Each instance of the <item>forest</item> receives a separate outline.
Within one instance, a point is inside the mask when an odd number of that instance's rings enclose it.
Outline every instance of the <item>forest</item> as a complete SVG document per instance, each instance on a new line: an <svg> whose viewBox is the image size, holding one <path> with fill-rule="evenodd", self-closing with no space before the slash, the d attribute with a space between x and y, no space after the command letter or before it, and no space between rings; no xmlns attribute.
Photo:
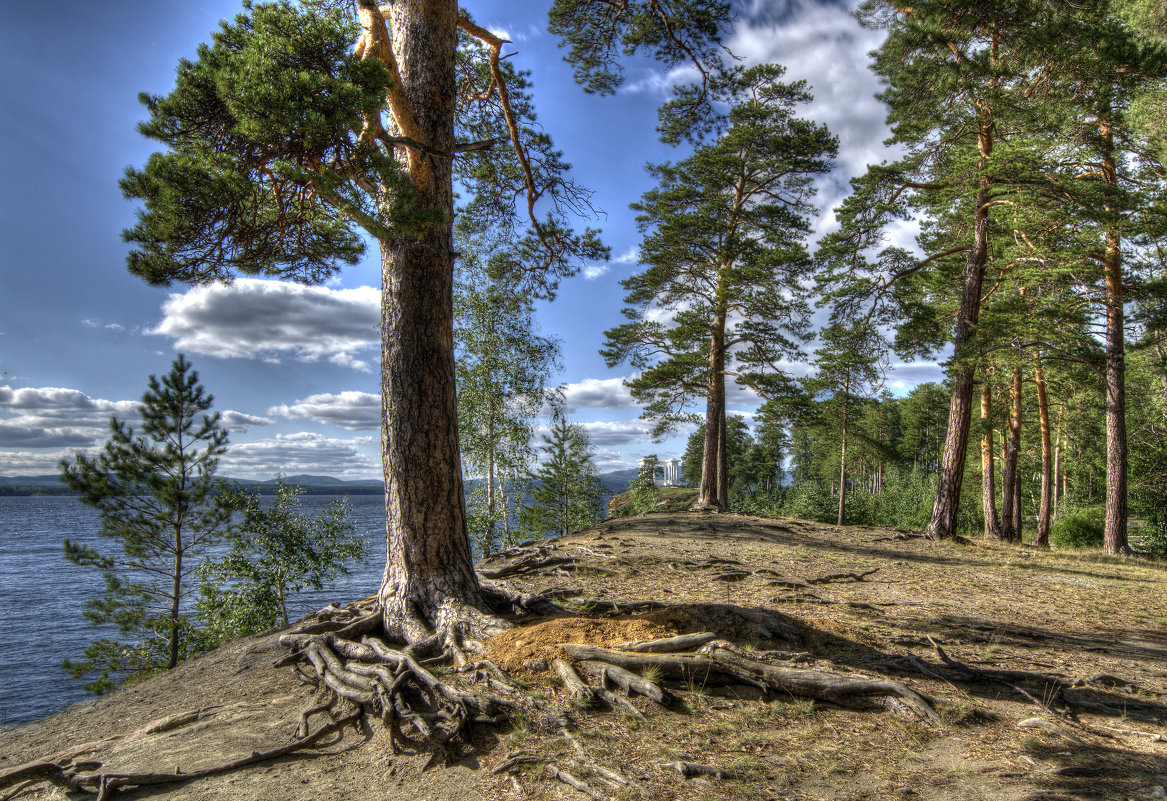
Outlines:
<svg viewBox="0 0 1167 801"><path fill-rule="evenodd" d="M687 479L700 490L697 508L769 511L816 519L922 528L931 539L976 534L1048 547L1054 520L1057 538L1102 544L1109 553L1129 553L1133 517L1142 549L1162 550L1165 482L1162 431L1167 393L1164 309L1164 82L1163 17L1149 4L1034 5L1006 10L991 4L919 6L906 12L884 2L866 2L857 12L862 24L888 32L872 63L882 81L899 160L870 167L835 213L838 229L812 244L809 235L816 185L837 155L837 142L826 128L797 115L811 97L805 83L784 83L781 65L726 69L660 108L662 141L692 147L688 157L649 167L658 184L637 203L643 271L625 280L627 323L606 332L605 359L636 368L629 387L659 437L701 423L684 456ZM463 270L459 330L460 425L471 471L501 488L531 454L532 417L555 358L555 344L529 330L530 305ZM485 366L535 383L498 382L489 426L500 412L519 427L517 440L486 453L474 410L489 405L469 374ZM942 359L949 379L894 398L883 384L891 356ZM726 388L732 381L763 399L751 427L726 413ZM481 302L493 291L490 309L511 320L512 350L498 336L486 351ZM912 250L890 242L888 230L909 222L920 229Z"/></svg>

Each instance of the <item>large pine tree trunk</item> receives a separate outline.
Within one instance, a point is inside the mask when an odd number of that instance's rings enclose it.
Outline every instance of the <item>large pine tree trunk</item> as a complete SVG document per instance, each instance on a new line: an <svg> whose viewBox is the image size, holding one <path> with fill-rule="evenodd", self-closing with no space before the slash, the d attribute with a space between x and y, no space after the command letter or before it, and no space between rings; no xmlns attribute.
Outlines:
<svg viewBox="0 0 1167 801"><path fill-rule="evenodd" d="M1040 352L1035 354L1035 381L1038 403L1042 467L1041 490L1035 547L1044 549L1049 547L1049 538L1051 514L1052 474L1053 463L1050 430L1048 395L1044 377Z"/></svg>
<svg viewBox="0 0 1167 801"><path fill-rule="evenodd" d="M1104 551L1113 554L1131 554L1127 539L1127 441L1125 419L1125 395L1123 262L1120 236L1111 220L1105 235L1104 270L1106 301L1106 432L1107 446ZM1113 132L1107 122L1100 126L1103 144L1102 162L1104 179L1116 192L1118 183Z"/></svg>
<svg viewBox="0 0 1167 801"><path fill-rule="evenodd" d="M944 449L939 462L937 496L931 519L924 533L927 538L937 540L955 537L970 425L975 373L973 366L960 360L967 357L966 348L974 333L979 315L982 286L988 250L988 192L986 187L977 191L974 242L966 260L961 291L961 303L954 329L954 359L956 363L953 370L949 417ZM986 156L991 148L991 132L987 127L982 132L982 151Z"/></svg>
<svg viewBox="0 0 1167 801"><path fill-rule="evenodd" d="M1010 395L1010 408L1008 438L1003 471L1003 501L1002 538L1009 542L1020 542L1022 535L1019 517L1019 476L1018 467L1020 451L1022 420L1022 377L1020 365L1013 368Z"/></svg>
<svg viewBox="0 0 1167 801"><path fill-rule="evenodd" d="M991 410L992 401L991 394L991 386L986 379L982 389L981 404L982 434L981 439L983 512L984 516L984 531L986 538L1001 539L1001 530L996 505Z"/></svg>
<svg viewBox="0 0 1167 801"><path fill-rule="evenodd" d="M709 362L710 373L708 386L703 459L699 495L696 506L705 509L726 510L728 493L725 394L724 317L717 317L710 345Z"/></svg>
<svg viewBox="0 0 1167 801"><path fill-rule="evenodd" d="M422 203L443 213L446 219L416 238L404 237L382 242L382 430L387 519L387 563L380 593L386 630L413 643L481 618L472 611L483 606L469 548L457 433L452 322L452 184L450 159L435 156L411 161L411 179ZM413 110L421 136L431 151L450 153L453 148L457 3L450 0L396 3L384 7L394 33L392 44L400 71L403 91Z"/></svg>
<svg viewBox="0 0 1167 801"><path fill-rule="evenodd" d="M844 526L847 483L846 458L848 427L848 413L847 394L849 390L849 382L844 385L844 393L840 457L840 487L837 520L837 526Z"/></svg>
<svg viewBox="0 0 1167 801"><path fill-rule="evenodd" d="M1113 554L1127 554L1131 552L1127 539L1127 442L1125 416L1124 313L1123 307L1122 258L1117 235L1108 234L1105 257L1106 309L1106 510L1104 551Z"/></svg>

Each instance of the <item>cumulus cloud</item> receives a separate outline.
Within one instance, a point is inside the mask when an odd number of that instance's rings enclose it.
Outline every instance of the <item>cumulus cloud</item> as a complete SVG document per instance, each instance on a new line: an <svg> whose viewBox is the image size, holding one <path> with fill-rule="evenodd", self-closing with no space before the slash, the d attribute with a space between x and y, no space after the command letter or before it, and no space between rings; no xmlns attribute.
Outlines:
<svg viewBox="0 0 1167 801"><path fill-rule="evenodd" d="M613 264L634 265L639 264L640 254L640 247L634 245L629 248L623 253L611 260Z"/></svg>
<svg viewBox="0 0 1167 801"><path fill-rule="evenodd" d="M596 265L590 265L584 268L583 273L584 280L595 280L608 273L610 269L610 264L598 264Z"/></svg>
<svg viewBox="0 0 1167 801"><path fill-rule="evenodd" d="M351 431L379 429L381 412L379 395L355 391L346 391L336 394L316 394L290 404L275 406L268 410L268 414L293 419L307 419L330 424Z"/></svg>
<svg viewBox="0 0 1167 801"><path fill-rule="evenodd" d="M562 397L567 412L573 412L581 408L622 409L631 407L635 404L623 378L599 379L587 378L580 382L563 384L557 391Z"/></svg>
<svg viewBox="0 0 1167 801"><path fill-rule="evenodd" d="M221 413L220 423L222 428L230 432L243 433L254 427L269 425L273 422L270 418L252 415L233 410L226 410Z"/></svg>
<svg viewBox="0 0 1167 801"><path fill-rule="evenodd" d="M181 294L173 294L163 303L163 320L148 333L172 338L176 349L224 358L257 358L277 362L286 357L304 362L327 361L364 372L372 369L362 354L379 346L379 291L373 288L335 289L256 279L240 279L229 285L218 284L196 287Z"/></svg>
<svg viewBox="0 0 1167 801"><path fill-rule="evenodd" d="M372 478L379 475L380 462L366 451L376 443L373 437L357 437L350 439L334 439L317 433L301 432L248 443L231 445L221 459L220 472L225 475L243 478L269 479L278 472L285 475L309 473L328 475L344 479Z"/></svg>
<svg viewBox="0 0 1167 801"><path fill-rule="evenodd" d="M651 441L651 424L643 420L632 420L630 421L606 422L602 421L588 422L580 424L587 430L592 444L600 448L609 447L616 447L641 442Z"/></svg>
<svg viewBox="0 0 1167 801"><path fill-rule="evenodd" d="M33 388L15 388L0 385L0 448L83 448L92 446L107 436L110 416L128 419L133 426L137 419L138 401L114 401L92 398L79 390L53 387Z"/></svg>

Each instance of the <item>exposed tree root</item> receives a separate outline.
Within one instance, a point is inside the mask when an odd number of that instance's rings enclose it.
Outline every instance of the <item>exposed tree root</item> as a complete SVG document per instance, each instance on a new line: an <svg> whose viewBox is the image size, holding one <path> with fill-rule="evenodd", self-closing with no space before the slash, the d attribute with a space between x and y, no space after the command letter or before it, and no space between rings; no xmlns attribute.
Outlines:
<svg viewBox="0 0 1167 801"><path fill-rule="evenodd" d="M711 776L721 779L738 779L743 778L742 774L714 766L684 761L657 763L658 767L664 770L674 771L687 778L695 776Z"/></svg>
<svg viewBox="0 0 1167 801"><path fill-rule="evenodd" d="M93 794L94 801L107 801L119 788L153 786L185 782L231 771L247 765L272 759L317 745L324 738L359 720L360 714L358 710L321 728L314 733L268 751L256 752L232 761L201 770L185 773L177 771L166 773L141 772L133 773L102 772L103 763L94 760L74 762L69 757L51 763L46 761L29 763L0 775L0 788L27 781L48 781L68 791Z"/></svg>
<svg viewBox="0 0 1167 801"><path fill-rule="evenodd" d="M746 658L722 648L712 648L708 654L638 654L585 645L565 644L561 648L569 655L580 660L605 662L627 670L653 670L664 678L706 684L742 684L754 686L768 692L781 692L825 701L841 706L872 706L872 698L893 697L899 700L916 718L938 724L940 719L930 699L898 681L852 677L834 673L801 668L781 667Z"/></svg>

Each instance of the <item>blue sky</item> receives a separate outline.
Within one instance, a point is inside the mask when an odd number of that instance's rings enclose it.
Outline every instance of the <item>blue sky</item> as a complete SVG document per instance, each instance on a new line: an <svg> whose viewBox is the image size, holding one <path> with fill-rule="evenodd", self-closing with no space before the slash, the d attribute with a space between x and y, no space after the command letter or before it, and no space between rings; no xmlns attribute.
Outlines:
<svg viewBox="0 0 1167 801"><path fill-rule="evenodd" d="M165 373L178 350L190 357L231 431L231 447L220 467L225 475L259 478L307 472L353 478L378 477L377 336L378 257L375 251L328 286L311 288L269 281L240 281L232 288L152 288L127 273L121 231L133 223L135 209L116 186L127 165L142 165L155 145L137 134L135 126L144 116L137 94L169 92L176 64L239 8L236 1L118 0L58 6L23 2L10 8L0 29L0 86L5 108L0 134L6 180L0 195L0 476L53 473L61 456L102 444L109 416L131 417L149 374ZM561 374L571 419L589 428L602 470L633 466L641 455L680 456L685 435L654 444L621 382L630 367L607 368L598 354L604 330L620 322L621 280L635 272L638 237L628 205L652 185L643 165L685 156L655 140L656 108L676 79L648 60L630 65L625 86L615 97L588 97L574 83L555 41L544 29L546 2L466 2L478 22L512 39L516 63L532 71L538 117L573 165L576 179L592 189L612 262L592 265L563 284L558 300L537 310L543 333L561 338L564 356ZM887 156L881 144L887 133L866 53L879 43L878 34L858 28L844 3L791 0L755 0L743 7L730 49L748 64L774 60L788 67L788 77L808 79L816 100L804 113L828 124L841 140L837 170L820 185L817 234L831 229L831 207L842 199L852 176ZM898 393L919 382L941 378L935 363L893 364L887 386ZM731 391L730 413L753 411L749 394ZM911 240L910 226L894 234L906 245Z"/></svg>

